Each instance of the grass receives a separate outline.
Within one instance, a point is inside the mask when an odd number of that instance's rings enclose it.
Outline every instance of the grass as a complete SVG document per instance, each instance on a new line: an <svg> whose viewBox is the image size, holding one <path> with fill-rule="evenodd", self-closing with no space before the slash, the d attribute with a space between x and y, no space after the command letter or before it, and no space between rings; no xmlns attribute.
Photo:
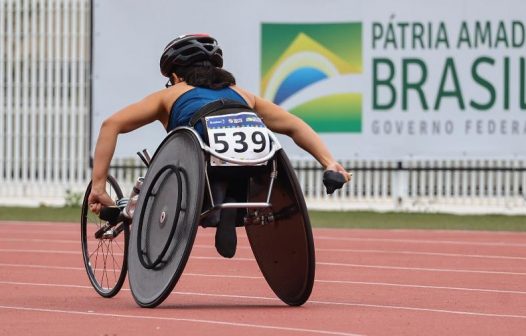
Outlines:
<svg viewBox="0 0 526 336"><path fill-rule="evenodd" d="M526 231L526 216L486 215L459 215L427 213L414 213L392 212L383 213L373 212L363 212L359 211L351 212L336 212L310 211L310 217L314 227L326 227L388 229L430 229L453 230L478 230L501 231Z"/></svg>
<svg viewBox="0 0 526 336"><path fill-rule="evenodd" d="M513 231L526 231L526 216L484 215L461 215L418 213L402 213L392 212L384 213L355 211L351 212L338 212L310 211L311 222L314 227L351 228L394 229L423 229L466 230ZM72 207L55 208L49 207L31 208L15 207L0 207L0 220L32 221L71 222L79 223L80 218L80 207Z"/></svg>
<svg viewBox="0 0 526 336"><path fill-rule="evenodd" d="M60 208L56 207L40 207L36 208L18 207L0 207L0 220L32 221L66 222L76 222L80 223L81 211L81 207L64 207Z"/></svg>

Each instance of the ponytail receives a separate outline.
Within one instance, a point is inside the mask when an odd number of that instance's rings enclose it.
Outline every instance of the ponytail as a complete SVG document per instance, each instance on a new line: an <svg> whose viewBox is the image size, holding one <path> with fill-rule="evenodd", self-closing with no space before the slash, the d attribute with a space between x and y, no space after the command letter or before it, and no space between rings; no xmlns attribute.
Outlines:
<svg viewBox="0 0 526 336"><path fill-rule="evenodd" d="M174 70L177 76L183 78L188 85L213 89L219 89L231 86L236 84L234 76L229 72L223 69L215 67L206 61L205 62L195 63L189 66L181 67L176 67Z"/></svg>

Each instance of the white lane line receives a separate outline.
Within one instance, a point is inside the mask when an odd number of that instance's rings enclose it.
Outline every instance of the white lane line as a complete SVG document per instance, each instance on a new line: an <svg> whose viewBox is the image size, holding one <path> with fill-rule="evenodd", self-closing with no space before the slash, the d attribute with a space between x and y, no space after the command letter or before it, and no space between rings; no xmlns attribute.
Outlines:
<svg viewBox="0 0 526 336"><path fill-rule="evenodd" d="M526 247L526 243L514 243L499 241L501 242L478 242L468 241L446 240L434 240L412 239L405 239L383 238L362 238L340 237L315 236L315 240L327 240L346 241L369 242L401 243L420 244L439 244L458 245L481 246L487 246L510 247Z"/></svg>
<svg viewBox="0 0 526 336"><path fill-rule="evenodd" d="M388 309L438 313L485 317L498 317L522 319L526 319L526 315L504 314L488 313L480 312L462 311L439 309L402 306L371 304L362 303L342 302L323 301L315 300L309 300L307 304L333 305L342 306ZM274 301L281 302L278 298L272 297L249 296L245 295L217 294L213 293L179 292L171 292L177 295L229 298L252 300ZM0 281L0 285L31 286L53 287L66 288L68 287L82 289L92 289L92 287L75 285L59 284L37 283L12 282L4 281ZM128 291L130 289L124 289Z"/></svg>
<svg viewBox="0 0 526 336"><path fill-rule="evenodd" d="M324 262L316 261L316 266L332 266L339 267L362 268L382 269L399 270L416 271L439 272L467 273L486 274L509 275L514 275L525 276L526 273L517 272L497 271L476 270L456 269L430 268L408 267L381 265L354 264L340 263ZM191 256L190 258L206 260L224 260L224 258L218 257ZM237 257L230 260L247 261L253 262L256 260L252 258L239 258Z"/></svg>
<svg viewBox="0 0 526 336"><path fill-rule="evenodd" d="M500 275L514 275L525 276L526 273L522 272L495 271L481 270L452 269L436 268L408 267L381 265L353 264L341 263L323 262L317 261L316 265L321 266L344 267L361 268L382 269L415 271L438 272L467 273ZM80 251L41 250L10 249L0 249L0 252L17 253L30 253L41 254L45 253L56 254L64 254L81 255ZM221 257L190 256L190 259L207 260L219 260L224 261L225 259ZM235 257L237 258L230 259L229 262L237 261L250 262L255 262L255 258L249 258ZM121 253L114 253L115 257L123 254Z"/></svg>
<svg viewBox="0 0 526 336"><path fill-rule="evenodd" d="M19 282L11 281L0 281L0 285L5 285L24 286L45 287L67 288L86 289L93 289L93 287L91 286L80 285L66 284L62 284L40 283ZM129 289L123 289L121 290L129 291Z"/></svg>
<svg viewBox="0 0 526 336"><path fill-rule="evenodd" d="M314 281L317 283L340 284L367 285L370 286L384 286L408 288L434 289L441 290L467 291L474 292L481 292L503 294L511 294L526 295L526 291L501 290L497 289L488 289L476 288L458 287L436 286L425 285L405 284L374 282L353 281L341 280L324 280L320 279ZM188 273L184 273L183 276L209 277L216 278L251 279L264 280L264 277L233 275L210 274Z"/></svg>
<svg viewBox="0 0 526 336"><path fill-rule="evenodd" d="M79 311L41 308L36 308L13 306L0 306L0 309L21 311L40 312L64 314L89 316L100 317L139 319L163 321L186 322L192 323L218 325L232 327L237 327L285 331L314 334L348 336L359 336L359 334L331 331L289 327L268 325L258 324L254 324L213 320L192 319L186 318L163 317L140 315L114 314L110 313L102 313Z"/></svg>
<svg viewBox="0 0 526 336"><path fill-rule="evenodd" d="M459 258L457 257L472 258L491 259L514 260L526 260L526 257L513 256L491 255L468 254L452 253L427 252L415 251L408 251L404 250L400 251L396 250L388 250L366 249L345 249L323 248L315 248L316 252L326 252L359 253L389 254L418 255L433 256L448 257L452 257ZM215 246L197 244L193 246L196 248L215 249ZM242 246L238 245L237 249L251 249L250 246Z"/></svg>
<svg viewBox="0 0 526 336"><path fill-rule="evenodd" d="M522 315L504 314L483 313L479 312L459 311L437 309L433 309L412 307L401 306L387 305L367 304L355 303L331 303L338 305L359 307L372 308L388 309L401 310L407 310L411 311L424 312L443 313L448 314L463 315L483 317L498 317L509 318L526 319L526 316ZM312 300L311 303L315 303L324 304L323 302Z"/></svg>
<svg viewBox="0 0 526 336"><path fill-rule="evenodd" d="M401 243L420 244L424 243L429 244L470 245L468 246L494 246L517 247L526 247L526 243L514 243L502 241L492 242L483 242L459 240L442 240L420 239L387 238L363 237L335 237L319 235L314 235L315 240L359 241L397 243ZM76 223L67 224L61 223L28 223L20 222L19 225L54 226L58 225L70 227L75 230L66 231L46 230L39 231L31 230L18 230L8 229L6 230L2 228L1 233L15 233L22 234L27 233L50 234L68 234L79 233L80 228L80 224ZM209 237L214 236L214 233L201 231L197 236ZM526 236L523 232L517 232L517 235L522 235ZM11 223L0 222L0 226Z"/></svg>
<svg viewBox="0 0 526 336"><path fill-rule="evenodd" d="M307 303L311 303L325 305L351 306L356 307L390 309L401 310L418 311L462 315L486 317L502 317L511 318L526 319L526 315L502 314L485 313L479 312L459 311L439 309L425 308L401 306L357 303L341 302L333 302L313 300L308 300ZM174 292L177 294L182 295L224 297L246 299L269 300L280 300L276 298L237 295L219 294L197 293L190 293Z"/></svg>
<svg viewBox="0 0 526 336"><path fill-rule="evenodd" d="M470 288L464 287L431 286L431 285L402 284L393 283L373 282L337 280L315 280L316 283L341 284L363 285L374 286L383 286L407 288L435 289L440 290L468 291L471 292L481 292L503 294L511 294L526 295L526 291L501 290L497 289ZM183 276L209 277L216 278L250 279L259 280L264 280L264 277L251 276L233 275L211 274L189 273L184 273Z"/></svg>
<svg viewBox="0 0 526 336"><path fill-rule="evenodd" d="M370 232L373 237L354 237L328 236L316 232L314 228L314 240L330 240L351 241L392 242L396 243L400 242L405 243L412 243L416 244L423 243L451 244L481 246L509 246L524 247L526 246L526 242L515 243L503 241L488 241L490 242L483 241L461 240L439 239L439 240L411 238L382 238L374 237L374 232ZM214 233L203 232L199 232L197 236L209 237L213 237ZM526 233L522 232L517 232L517 235L523 235L526 241ZM499 237L497 238L504 239L508 237ZM429 232L434 232L434 230L429 230Z"/></svg>
<svg viewBox="0 0 526 336"><path fill-rule="evenodd" d="M407 288L434 289L439 290L445 290L462 291L487 293L508 294L526 295L526 291L481 288L459 287L440 286L408 284L377 282L354 281L346 280L330 280L316 279L315 283L338 284L365 285L370 286L383 286ZM43 265L17 264L10 264L0 263L0 267L6 267L32 269L58 270L79 271L85 271L84 267L47 266ZM219 274L208 274L185 272L182 277L194 276L195 277L218 278L233 279L264 280L264 277L260 276L235 275Z"/></svg>
<svg viewBox="0 0 526 336"><path fill-rule="evenodd" d="M80 223L76 222L42 222L26 221L28 222L22 221L0 221L0 226L50 226L54 227L61 226L67 226L76 227L80 226ZM79 210L79 214L80 216L80 212Z"/></svg>
<svg viewBox="0 0 526 336"><path fill-rule="evenodd" d="M0 252L11 253L30 253L41 254L45 253L52 254L71 254L78 255L83 253L80 251L74 251L54 250L45 250L37 249L33 250L29 249L0 249Z"/></svg>
<svg viewBox="0 0 526 336"><path fill-rule="evenodd" d="M392 283L374 282L352 281L328 280L315 280L319 283L342 284L353 284L357 285L378 286L400 287L403 288L416 288L427 289L448 290L460 291L479 292L492 293L503 294L526 295L526 291L501 290L497 289L470 288L464 287L431 286L429 285L405 284Z"/></svg>
<svg viewBox="0 0 526 336"><path fill-rule="evenodd" d="M476 270L456 269L429 268L409 267L392 266L382 265L376 265L354 264L336 263L320 262L316 262L316 266L317 265L345 267L366 268L379 269L404 270L413 271L441 272L465 273L486 274L511 275L525 276L526 273L517 272L495 271Z"/></svg>
<svg viewBox="0 0 526 336"><path fill-rule="evenodd" d="M458 229L400 229L386 229L348 228L326 228L318 227L313 229L313 231L318 232L328 231L328 233L348 232L349 233L361 233L374 234L377 232L404 233L420 233L428 235L433 235L434 233L461 234L472 236L489 236L493 237L496 235L507 236L511 236L524 235L526 239L526 232L522 231L502 231L480 230Z"/></svg>
<svg viewBox="0 0 526 336"><path fill-rule="evenodd" d="M55 266L27 264L18 264L0 263L0 267L6 267L21 268L36 269L40 269L61 270L66 270L77 271L82 270L80 271L85 271L85 267L75 267L59 266Z"/></svg>
<svg viewBox="0 0 526 336"><path fill-rule="evenodd" d="M491 255L468 254L452 253L425 252L419 251L378 250L374 249L332 249L316 248L316 252L360 253L383 254L419 255L429 256L470 258L487 259L512 260L519 260L521 261L526 260L526 257L513 256ZM79 244L80 240L65 240L43 239L6 238L0 238L0 242L47 243L70 244ZM193 246L193 248L212 249L216 250L215 247L210 245L197 244ZM240 245L238 244L237 249L250 250L250 246Z"/></svg>
<svg viewBox="0 0 526 336"><path fill-rule="evenodd" d="M350 233L362 233L375 234L378 232L403 233L412 233L416 232L431 235L435 233L461 234L471 236L489 236L493 238L495 236L509 236L513 237L522 236L526 237L526 233L519 231L507 231L469 230L453 230L431 229L370 229L348 228L313 228L314 233L335 233L340 236L341 232ZM0 221L0 226L50 226L55 227L59 226L76 227L80 226L79 222L44 222L8 220L9 221ZM205 228L200 227L201 233L204 233ZM205 232L205 235L214 236L208 232Z"/></svg>
<svg viewBox="0 0 526 336"><path fill-rule="evenodd" d="M17 234L22 235L43 234L54 236L59 234L62 235L80 235L80 227L76 227L75 230L66 231L58 230L3 230L5 229L0 230L0 233L3 235Z"/></svg>
<svg viewBox="0 0 526 336"><path fill-rule="evenodd" d="M50 243L71 244L80 244L80 236L78 240L70 240L48 239L43 239L21 238L0 238L0 242L8 242L37 243Z"/></svg>
<svg viewBox="0 0 526 336"><path fill-rule="evenodd" d="M415 255L433 256L446 257L450 257L475 258L492 259L515 260L526 260L526 257L511 256L491 255L466 254L450 253L427 252L415 251L409 251L385 250L363 249L316 249L316 251L326 252L361 253L384 254L392 254Z"/></svg>

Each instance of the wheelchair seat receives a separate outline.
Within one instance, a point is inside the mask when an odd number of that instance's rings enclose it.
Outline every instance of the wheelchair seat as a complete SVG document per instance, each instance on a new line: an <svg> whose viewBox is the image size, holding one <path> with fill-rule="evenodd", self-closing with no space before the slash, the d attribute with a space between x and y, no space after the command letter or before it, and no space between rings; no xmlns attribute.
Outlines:
<svg viewBox="0 0 526 336"><path fill-rule="evenodd" d="M281 148L278 141L266 127L255 111L249 107L236 101L219 100L205 106L197 112L189 123L190 126L196 126L199 122L203 130L201 138L205 152L207 190L205 190L204 215L199 225L206 227L216 226L223 211L225 200L229 200L229 206L233 206L233 202L239 204L236 219L236 226L244 226L247 209L241 205L248 202L248 187L251 179L260 176L271 176L268 163L272 160L276 151Z"/></svg>

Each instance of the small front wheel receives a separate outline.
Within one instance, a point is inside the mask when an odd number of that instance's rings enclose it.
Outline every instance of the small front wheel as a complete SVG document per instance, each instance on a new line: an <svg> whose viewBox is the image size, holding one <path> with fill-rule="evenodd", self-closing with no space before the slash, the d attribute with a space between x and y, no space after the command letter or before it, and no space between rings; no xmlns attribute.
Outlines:
<svg viewBox="0 0 526 336"><path fill-rule="evenodd" d="M125 280L127 269L127 255L129 236L129 221L121 222L111 227L107 222L102 220L94 213L89 210L88 202L88 198L91 192L92 183L90 182L86 190L82 206L81 225L81 233L82 251L85 268L89 279L92 285L98 294L106 298L110 298L116 295L120 290ZM112 177L108 176L106 187L106 191L115 202L123 198L123 194L116 180Z"/></svg>

